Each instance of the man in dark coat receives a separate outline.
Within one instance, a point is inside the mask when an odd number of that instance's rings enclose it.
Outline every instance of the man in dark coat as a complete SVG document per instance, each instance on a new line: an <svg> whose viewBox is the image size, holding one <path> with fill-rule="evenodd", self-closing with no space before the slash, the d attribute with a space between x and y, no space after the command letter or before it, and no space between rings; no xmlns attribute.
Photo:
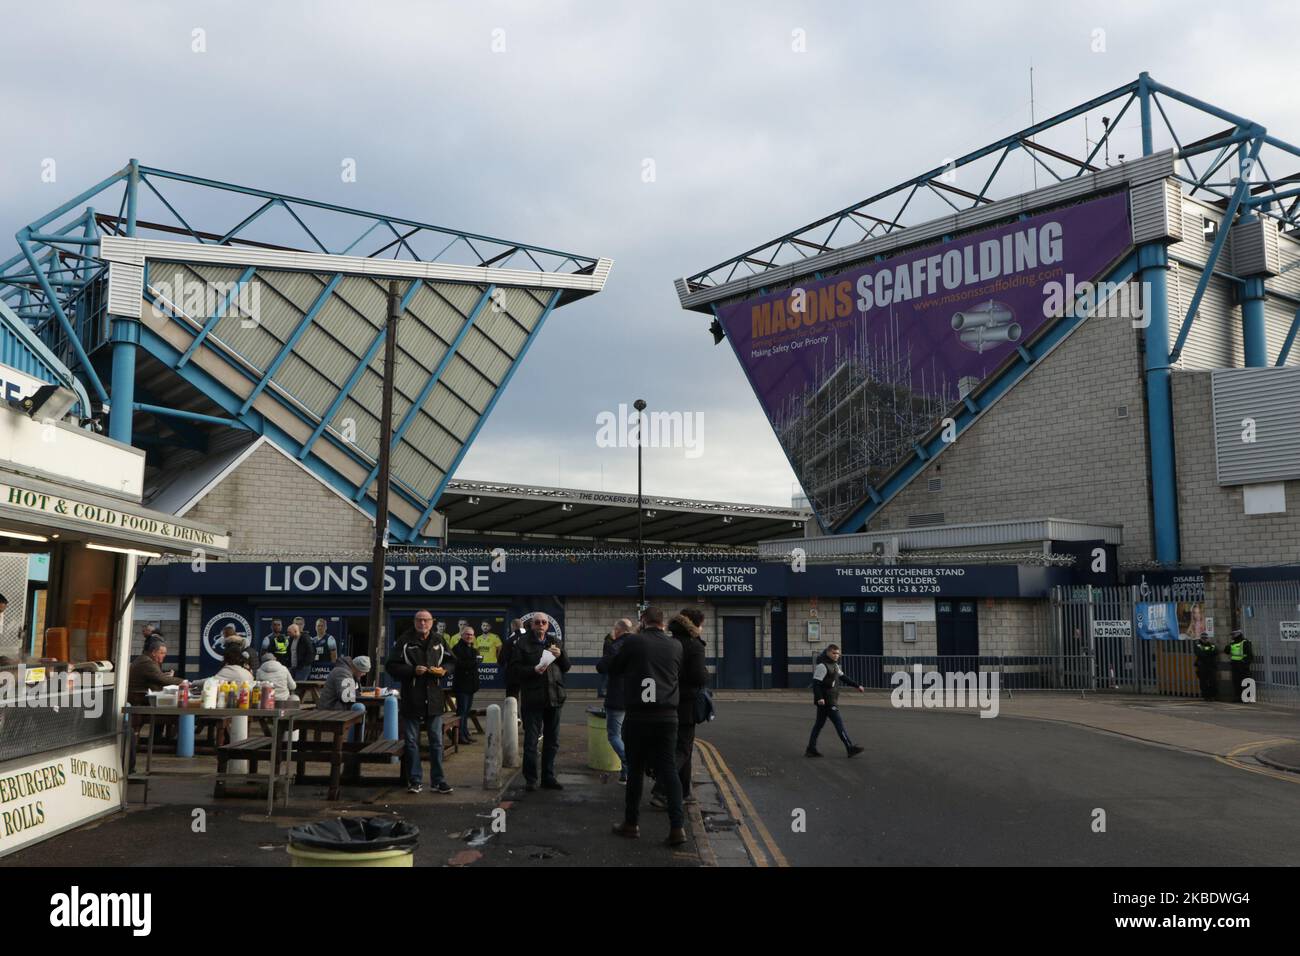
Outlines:
<svg viewBox="0 0 1300 956"><path fill-rule="evenodd" d="M685 608L668 622L668 632L681 643L683 652L679 683L679 699L675 762L684 804L697 803L691 792L692 764L696 727L695 713L696 700L700 692L708 685L709 675L706 662L706 647L700 633L705 614L698 608ZM667 808L667 795L663 782L657 779L650 802L656 808Z"/></svg>
<svg viewBox="0 0 1300 956"><path fill-rule="evenodd" d="M1217 663L1218 647L1209 637L1207 633L1202 633L1198 638L1194 646L1195 660L1195 668L1200 684L1200 689L1203 700L1214 701L1217 695Z"/></svg>
<svg viewBox="0 0 1300 956"><path fill-rule="evenodd" d="M459 742L463 744L473 743L469 730L473 699L480 686L480 680L478 666L482 658L475 646L475 632L472 626L466 625L461 629L460 638L451 650L455 661L455 669L452 685L455 697L459 722Z"/></svg>
<svg viewBox="0 0 1300 956"><path fill-rule="evenodd" d="M154 638L151 643L146 645L144 653L131 663L129 671L128 702L133 705L141 706L148 703L147 691L152 690L157 691L168 685L179 683L179 679L175 672L162 672L161 665L167 654L167 646L160 640Z"/></svg>
<svg viewBox="0 0 1300 956"><path fill-rule="evenodd" d="M431 786L436 793L447 794L454 790L445 779L442 765L444 693L441 682L444 676L454 671L455 663L446 646L433 630L433 617L428 610L419 610L414 617L414 630L405 631L394 645L385 665L388 674L400 683L399 715L401 719L408 774L408 792L419 793L424 789L419 744L421 728L428 734Z"/></svg>
<svg viewBox="0 0 1300 956"><path fill-rule="evenodd" d="M679 778L675 771L675 742L678 725L679 677L682 664L682 644L663 630L664 613L655 607L648 607L641 615L641 632L628 636L625 645L613 659L609 668L611 683L622 682L628 710L623 729L623 737L628 759L628 777L624 821L613 828L617 835L630 838L639 837L639 806L647 767L651 767L666 789L670 829L667 844L674 847L685 843L684 816Z"/></svg>
<svg viewBox="0 0 1300 956"><path fill-rule="evenodd" d="M518 686L524 727L523 769L527 792L537 790L539 776L537 750L539 735L543 738L541 786L546 789L562 790L555 768L561 712L566 696L564 677L571 665L566 652L557 639L548 635L549 617L539 611L529 618L529 633L515 642L508 674Z"/></svg>

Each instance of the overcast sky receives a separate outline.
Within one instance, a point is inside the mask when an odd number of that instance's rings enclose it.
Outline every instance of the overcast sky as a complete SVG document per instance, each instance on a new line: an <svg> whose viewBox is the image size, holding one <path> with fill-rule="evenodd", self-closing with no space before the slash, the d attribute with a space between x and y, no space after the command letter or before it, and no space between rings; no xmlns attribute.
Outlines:
<svg viewBox="0 0 1300 956"><path fill-rule="evenodd" d="M788 505L795 479L728 345L713 347L706 317L679 309L672 282L1029 124L1031 64L1038 119L1150 72L1157 80L1259 121L1284 140L1300 141L1294 44L1300 19L1295 3L1172 4L671 2L363 3L69 3L45 0L8 8L0 38L0 96L7 122L0 162L0 233L6 236L134 158L151 165L596 256L616 263L605 291L554 313L459 470L459 477L634 491L635 451L597 446L597 415L642 396L655 408L703 415L702 451L647 450L647 492ZM1135 113L1118 135L1136 152ZM42 161L57 160L57 182L41 182ZM355 158L356 182L342 182L340 165ZM206 51L194 52L194 29L201 29Z"/></svg>

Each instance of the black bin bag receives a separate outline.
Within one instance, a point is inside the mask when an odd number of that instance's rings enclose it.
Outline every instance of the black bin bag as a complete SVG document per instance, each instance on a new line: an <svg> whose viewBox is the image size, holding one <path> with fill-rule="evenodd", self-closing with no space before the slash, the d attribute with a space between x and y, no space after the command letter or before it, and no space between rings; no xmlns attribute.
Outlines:
<svg viewBox="0 0 1300 956"><path fill-rule="evenodd" d="M414 851L418 843L419 828L398 818L374 816L370 817L341 817L293 827L289 832L290 846L340 852L370 852L401 849Z"/></svg>

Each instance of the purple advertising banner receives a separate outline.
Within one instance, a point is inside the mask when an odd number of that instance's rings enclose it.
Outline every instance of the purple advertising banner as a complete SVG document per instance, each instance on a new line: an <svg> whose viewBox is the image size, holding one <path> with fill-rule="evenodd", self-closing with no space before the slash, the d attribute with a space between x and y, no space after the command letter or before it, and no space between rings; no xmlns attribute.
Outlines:
<svg viewBox="0 0 1300 956"><path fill-rule="evenodd" d="M830 525L865 498L865 484L890 471L948 410L1061 310L1052 308L1085 282L1093 282L1131 246L1127 194L1114 194L863 265L825 279L803 281L786 290L721 307L719 319L813 506L823 523Z"/></svg>

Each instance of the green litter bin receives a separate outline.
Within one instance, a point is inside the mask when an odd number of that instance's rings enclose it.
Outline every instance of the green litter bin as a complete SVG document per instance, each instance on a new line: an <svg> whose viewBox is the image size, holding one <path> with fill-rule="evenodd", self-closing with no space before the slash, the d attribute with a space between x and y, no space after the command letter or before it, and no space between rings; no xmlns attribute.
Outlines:
<svg viewBox="0 0 1300 956"><path fill-rule="evenodd" d="M384 817L339 818L298 826L290 829L287 849L294 867L413 867L413 852L418 844L418 828L400 819Z"/></svg>
<svg viewBox="0 0 1300 956"><path fill-rule="evenodd" d="M620 771L622 764L608 741L606 711L602 708L590 706L587 710L588 716L588 739L587 744L589 768L602 771L613 772Z"/></svg>

